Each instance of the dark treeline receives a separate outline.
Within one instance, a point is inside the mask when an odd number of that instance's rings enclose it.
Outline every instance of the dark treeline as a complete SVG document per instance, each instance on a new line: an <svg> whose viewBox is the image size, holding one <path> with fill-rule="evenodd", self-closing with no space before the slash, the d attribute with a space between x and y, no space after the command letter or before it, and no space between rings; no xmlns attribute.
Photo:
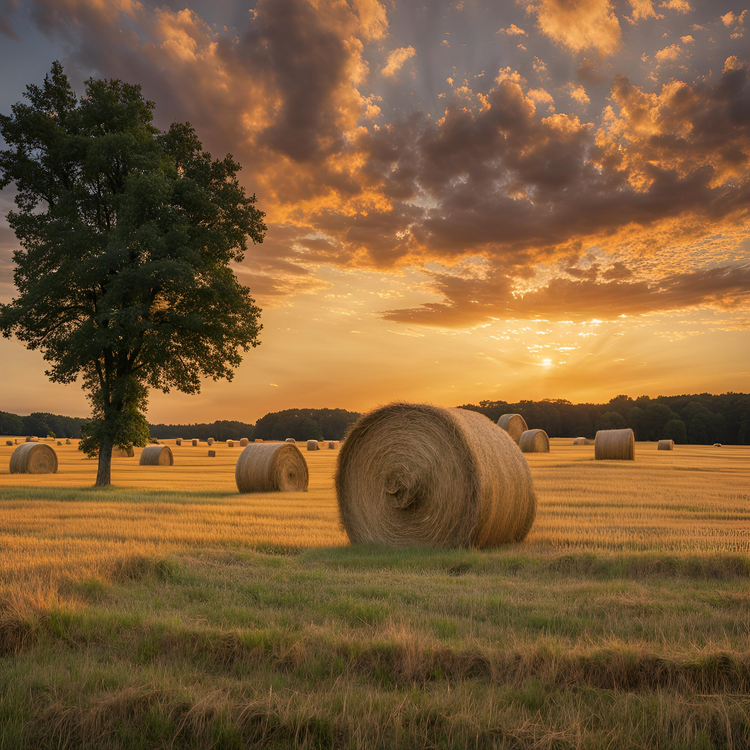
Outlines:
<svg viewBox="0 0 750 750"><path fill-rule="evenodd" d="M218 441L233 440L238 440L245 437L250 439L254 438L254 428L252 424L236 421L221 420L211 423L179 424L161 424L149 425L150 434L152 438L161 439L171 439L180 438L189 439L196 438L204 441L210 437Z"/></svg>
<svg viewBox="0 0 750 750"><path fill-rule="evenodd" d="M0 435L14 435L23 436L28 435L40 437L75 438L80 438L80 427L88 420L81 418L75 418L52 414L35 412L27 416L20 416L5 412L0 412Z"/></svg>
<svg viewBox="0 0 750 750"><path fill-rule="evenodd" d="M718 443L750 445L750 394L734 393L715 395L705 393L691 395L647 397L642 396L635 399L621 394L605 404L573 404L566 400L522 401L514 404L501 401L481 401L478 405L468 404L462 406L485 414L495 422L504 413L520 413L530 427L544 429L551 437L594 437L596 430L603 429L632 428L638 441L672 439L677 443L708 444Z"/></svg>

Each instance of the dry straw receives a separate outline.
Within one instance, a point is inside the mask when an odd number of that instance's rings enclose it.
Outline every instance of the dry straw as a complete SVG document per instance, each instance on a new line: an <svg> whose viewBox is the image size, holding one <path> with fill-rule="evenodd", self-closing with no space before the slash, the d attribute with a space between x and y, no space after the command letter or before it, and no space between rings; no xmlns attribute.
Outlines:
<svg viewBox="0 0 750 750"><path fill-rule="evenodd" d="M214 438L210 437L207 440L207 441L208 446L212 446L215 441Z"/></svg>
<svg viewBox="0 0 750 750"><path fill-rule="evenodd" d="M238 489L242 493L283 491L283 492L306 491L308 486L308 470L306 462L297 446L285 443L273 443L253 444L246 447L239 456L236 466L235 476Z"/></svg>
<svg viewBox="0 0 750 750"><path fill-rule="evenodd" d="M597 431L595 441L595 460L634 460L635 443L633 430L629 428L624 429L610 430L603 430Z"/></svg>
<svg viewBox="0 0 750 750"><path fill-rule="evenodd" d="M151 445L144 448L140 457L140 465L155 466L170 466L174 464L172 451L168 446L158 445Z"/></svg>
<svg viewBox="0 0 750 750"><path fill-rule="evenodd" d="M249 439L247 438L242 438L240 441L240 445L241 447L245 447L249 445Z"/></svg>
<svg viewBox="0 0 750 750"><path fill-rule="evenodd" d="M519 443L519 447L523 453L548 453L550 449L549 439L547 434L544 430L538 429L532 429L522 433Z"/></svg>
<svg viewBox="0 0 750 750"><path fill-rule="evenodd" d="M335 483L341 520L352 543L376 542L396 546L420 544L484 548L524 539L532 526L536 511L536 499L528 464L512 439L482 414L457 408L445 408L422 404L393 403L367 414L354 425L340 449Z"/></svg>
<svg viewBox="0 0 750 750"><path fill-rule="evenodd" d="M11 455L9 470L11 474L41 474L56 473L58 468L58 461L57 456L53 448L43 443L23 443L16 448Z"/></svg>
<svg viewBox="0 0 750 750"><path fill-rule="evenodd" d="M288 438L284 441L287 443L289 443L296 444L296 440L293 438Z"/></svg>
<svg viewBox="0 0 750 750"><path fill-rule="evenodd" d="M670 451L674 449L674 441L670 439L663 439L658 441L657 448L659 450L666 450Z"/></svg>
<svg viewBox="0 0 750 750"><path fill-rule="evenodd" d="M317 440L308 440L307 443L307 450L310 451L316 451L320 449L320 446Z"/></svg>
<svg viewBox="0 0 750 750"><path fill-rule="evenodd" d="M516 444L519 444L520 438L524 431L528 431L528 427L527 424L522 416L518 414L504 414L498 420L497 425L507 432L509 434Z"/></svg>
<svg viewBox="0 0 750 750"><path fill-rule="evenodd" d="M208 457L216 457L216 451L214 450L209 450L208 453Z"/></svg>
<svg viewBox="0 0 750 750"><path fill-rule="evenodd" d="M127 458L134 457L134 450L132 446L129 446L127 449L115 448L112 454L115 457Z"/></svg>

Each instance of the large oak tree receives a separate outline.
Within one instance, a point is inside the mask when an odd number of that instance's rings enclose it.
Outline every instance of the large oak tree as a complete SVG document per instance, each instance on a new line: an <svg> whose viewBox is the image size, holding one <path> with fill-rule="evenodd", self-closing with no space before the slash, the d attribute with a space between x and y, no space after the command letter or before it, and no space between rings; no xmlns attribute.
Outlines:
<svg viewBox="0 0 750 750"><path fill-rule="evenodd" d="M203 377L231 379L244 351L259 344L259 312L248 288L240 284L231 267L242 260L249 241L261 243L266 229L254 195L248 197L236 178L241 166L229 155L216 161L205 151L190 124L174 124L163 133L152 124L154 104L144 99L140 87L117 80L88 80L83 97L77 99L60 64L55 63L41 86L28 85L24 101L13 105L11 115L0 115L0 132L7 146L0 154L0 186L15 185L17 210L8 213L8 220L21 246L14 254L16 298L0 308L0 331L43 353L51 380L68 384L80 377L92 404L92 421L86 426L82 450L99 458L96 485L110 484L112 446L145 445L149 436L144 414L149 388L197 393Z"/></svg>

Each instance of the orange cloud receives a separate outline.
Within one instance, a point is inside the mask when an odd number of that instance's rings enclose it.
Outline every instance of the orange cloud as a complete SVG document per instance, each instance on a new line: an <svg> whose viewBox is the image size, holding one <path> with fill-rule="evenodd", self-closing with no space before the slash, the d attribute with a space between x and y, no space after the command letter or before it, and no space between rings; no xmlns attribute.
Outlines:
<svg viewBox="0 0 750 750"><path fill-rule="evenodd" d="M382 71L382 75L388 77L394 77L408 60L416 56L416 50L411 46L397 49L389 54L386 64Z"/></svg>

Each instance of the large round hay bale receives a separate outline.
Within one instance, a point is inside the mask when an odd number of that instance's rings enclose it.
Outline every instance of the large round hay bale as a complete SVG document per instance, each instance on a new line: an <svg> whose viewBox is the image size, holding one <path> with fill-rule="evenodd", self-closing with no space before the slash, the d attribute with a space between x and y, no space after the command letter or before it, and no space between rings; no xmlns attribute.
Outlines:
<svg viewBox="0 0 750 750"><path fill-rule="evenodd" d="M114 448L112 453L113 457L127 458L134 457L134 450L132 446L130 446L126 449Z"/></svg>
<svg viewBox="0 0 750 750"><path fill-rule="evenodd" d="M227 440L227 447L231 447L230 448L234 447L234 441L232 440Z"/></svg>
<svg viewBox="0 0 750 750"><path fill-rule="evenodd" d="M249 439L247 438L243 438L241 439L240 440L240 447L245 447L249 445Z"/></svg>
<svg viewBox="0 0 750 750"><path fill-rule="evenodd" d="M58 461L55 450L47 444L30 442L19 445L11 454L9 470L11 474L41 474L56 473L58 468Z"/></svg>
<svg viewBox="0 0 750 750"><path fill-rule="evenodd" d="M307 450L310 451L316 451L320 449L320 446L317 440L308 440L307 443Z"/></svg>
<svg viewBox="0 0 750 750"><path fill-rule="evenodd" d="M488 547L524 539L532 526L536 512L536 500L529 467L520 450L507 433L478 412L420 404L393 403L367 414L353 426L339 452L335 483L341 520L352 543L376 542L396 546L426 544L439 546Z"/></svg>
<svg viewBox="0 0 750 750"><path fill-rule="evenodd" d="M629 428L624 429L608 430L601 430L597 431L595 439L595 460L634 460L634 455L635 443L633 430Z"/></svg>
<svg viewBox="0 0 750 750"><path fill-rule="evenodd" d="M282 492L306 491L308 486L308 470L306 462L297 446L285 443L254 443L245 447L237 461L235 474L238 490L242 493L284 491Z"/></svg>
<svg viewBox="0 0 750 750"><path fill-rule="evenodd" d="M578 437L574 439L573 444L574 446L585 445L587 444L587 439L584 437Z"/></svg>
<svg viewBox="0 0 750 750"><path fill-rule="evenodd" d="M288 438L284 441L287 443L289 443L296 444L296 440L293 438Z"/></svg>
<svg viewBox="0 0 750 750"><path fill-rule="evenodd" d="M162 445L149 445L143 449L139 460L140 465L157 466L171 466L174 464L172 451L168 446Z"/></svg>
<svg viewBox="0 0 750 750"><path fill-rule="evenodd" d="M657 450L666 450L670 451L674 449L674 441L671 439L663 439L658 441Z"/></svg>
<svg viewBox="0 0 750 750"><path fill-rule="evenodd" d="M210 437L207 440L207 445L210 446L215 442L214 438Z"/></svg>
<svg viewBox="0 0 750 750"><path fill-rule="evenodd" d="M519 447L523 453L548 453L550 449L549 439L547 434L544 430L538 429L532 429L522 433L519 443Z"/></svg>
<svg viewBox="0 0 750 750"><path fill-rule="evenodd" d="M516 444L519 444L520 438L523 433L529 429L523 417L518 414L504 414L498 420L497 425L507 432L509 434Z"/></svg>

